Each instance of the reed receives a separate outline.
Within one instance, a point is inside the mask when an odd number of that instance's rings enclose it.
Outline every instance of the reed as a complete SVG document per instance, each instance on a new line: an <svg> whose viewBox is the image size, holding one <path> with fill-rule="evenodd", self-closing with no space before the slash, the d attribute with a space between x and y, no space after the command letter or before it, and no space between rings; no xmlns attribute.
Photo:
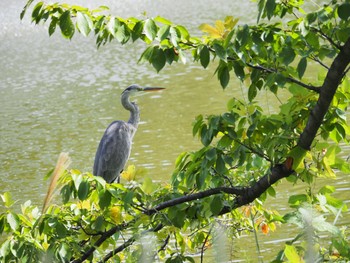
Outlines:
<svg viewBox="0 0 350 263"><path fill-rule="evenodd" d="M69 166L71 162L68 153L63 153L63 152L59 155L57 163L53 172L47 193L45 197L44 204L43 203L42 213L44 214L46 211L58 185L58 180Z"/></svg>

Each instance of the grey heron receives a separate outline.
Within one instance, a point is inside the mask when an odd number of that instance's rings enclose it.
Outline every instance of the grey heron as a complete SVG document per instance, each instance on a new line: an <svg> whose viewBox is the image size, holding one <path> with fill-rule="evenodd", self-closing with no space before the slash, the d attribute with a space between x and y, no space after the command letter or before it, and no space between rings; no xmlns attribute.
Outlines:
<svg viewBox="0 0 350 263"><path fill-rule="evenodd" d="M120 174L123 170L126 163L130 155L131 150L132 140L138 127L140 116L140 111L138 105L134 102L130 102L129 97L133 94L141 91L145 92L161 90L165 88L155 87L144 87L134 84L124 90L121 95L121 103L124 108L130 112L130 116L127 122L119 120L112 122L107 128L100 142L96 152L93 170L93 175L103 177L107 183L112 183L117 179L118 184L120 181Z"/></svg>

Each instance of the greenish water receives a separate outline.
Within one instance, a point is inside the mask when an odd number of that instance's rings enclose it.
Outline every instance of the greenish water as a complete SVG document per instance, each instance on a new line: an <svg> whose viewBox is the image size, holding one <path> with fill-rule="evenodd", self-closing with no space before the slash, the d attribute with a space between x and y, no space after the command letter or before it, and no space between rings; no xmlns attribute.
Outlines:
<svg viewBox="0 0 350 263"><path fill-rule="evenodd" d="M0 112L1 116L0 135L0 160L1 164L0 179L1 192L10 191L15 199L21 202L30 199L36 204L41 205L48 183L42 179L48 171L53 168L60 152L69 152L72 160L71 166L82 171L91 172L96 148L105 128L115 119L128 119L128 113L121 107L119 100L121 91L132 83L166 87L165 91L155 94L135 97L141 109L141 123L135 137L132 153L129 163L147 169L147 175L155 180L166 181L170 178L175 160L179 153L197 149L200 145L197 139L192 137L192 122L198 114L208 115L226 111L226 102L232 97L242 97L243 92L239 83L233 80L225 91L221 89L212 69L205 70L189 61L186 65L177 64L167 68L157 75L149 64L137 64L137 60L144 49L142 44L121 46L115 42L96 50L93 39L75 36L72 41L65 40L57 33L49 39L46 26L35 26L31 24L28 17L23 21L19 21L19 14L26 1L0 0ZM129 16L142 17L141 12L146 11L149 16L161 15L190 28L192 34L200 34L196 26L202 23L212 23L216 19L223 19L227 14L240 18L241 23L255 22L255 4L248 1L154 1L139 1L88 1L87 6L94 7L101 5L111 6L111 13L124 17ZM285 231L279 232L262 238L264 253L275 255L276 249L282 247ZM278 186L277 198L269 200L272 208L286 211L290 185L283 183ZM340 175L335 182L338 197L349 201L350 184L346 175ZM260 98L265 108L273 111L279 106L263 92ZM304 191L304 185L299 185L292 189L293 193ZM342 220L342 224L350 224L349 212ZM255 247L252 241L243 239L236 242L250 242L253 252ZM72 3L86 5L85 1L68 1ZM344 148L344 156L350 154L350 148Z"/></svg>

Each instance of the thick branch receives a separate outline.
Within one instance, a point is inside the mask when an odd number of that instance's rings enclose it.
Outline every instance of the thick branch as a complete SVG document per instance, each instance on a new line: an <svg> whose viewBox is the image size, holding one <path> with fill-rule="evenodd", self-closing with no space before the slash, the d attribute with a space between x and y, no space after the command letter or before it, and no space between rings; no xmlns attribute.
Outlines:
<svg viewBox="0 0 350 263"><path fill-rule="evenodd" d="M242 195L246 190L242 188L230 187L218 187L199 192L179 197L179 198L172 199L168 201L166 201L160 204L153 208L152 208L145 212L148 215L152 215L166 208L167 208L187 202L197 200L214 195L222 193L225 193L235 195Z"/></svg>
<svg viewBox="0 0 350 263"><path fill-rule="evenodd" d="M329 70L322 86L320 90L320 94L317 103L311 112L307 123L305 128L298 141L298 145L304 149L309 150L318 130L321 125L324 118L328 110L335 93L344 76L345 71L350 62L350 37L341 49L339 53L334 60Z"/></svg>

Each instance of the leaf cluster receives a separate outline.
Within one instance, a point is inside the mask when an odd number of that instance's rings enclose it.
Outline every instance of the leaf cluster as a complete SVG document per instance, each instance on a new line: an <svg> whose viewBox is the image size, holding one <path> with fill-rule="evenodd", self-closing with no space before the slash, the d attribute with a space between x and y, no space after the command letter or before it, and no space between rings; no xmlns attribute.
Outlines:
<svg viewBox="0 0 350 263"><path fill-rule="evenodd" d="M98 47L115 40L122 44L140 39L148 46L140 56L140 62L148 62L158 71L177 61L186 62L189 55L206 69L212 63L221 86L226 89L233 75L246 87L246 100L235 98L229 100L226 112L220 115L198 116L193 125L193 134L199 138L203 145L199 150L181 154L176 161L176 167L169 185L146 179L141 183L133 181L134 168L127 169L124 175L130 181L125 184L107 184L103 179L74 170L64 173L60 180L62 204L54 205L43 211L27 202L21 207L21 213L15 213L11 207L13 203L8 192L1 196L8 211L0 215L0 231L9 235L0 248L0 259L9 263L15 258L25 262L41 261L60 262L107 261L112 258L116 262L136 262L147 257L167 262L193 262L193 255L200 254L216 242L213 232L215 224L220 224L233 237L248 232L273 231L278 223L292 223L310 230L302 232L294 240L309 236L317 241L317 233L326 232L332 234L329 251L337 250L341 259L348 260L347 232L329 224L321 213L330 213L337 217L347 207L332 196L333 187L325 187L315 194L311 192L291 197L288 202L296 210L282 217L275 211L267 209L263 204L267 196L276 197L275 183L284 178L293 183L304 182L309 186L318 177L334 178L337 170L350 173L350 164L339 156L341 143L349 143L349 128L345 114L350 101L349 82L346 76L349 70L349 59L343 54L350 54L349 1L331 1L308 12L302 9L304 3L300 0L290 1L260 0L258 4L259 13L256 26L239 24L237 18L230 17L216 21L214 26L206 24L199 26L204 33L203 37L192 37L186 28L161 17L139 19L118 17L107 14L108 8L102 7L95 10L65 4L37 2L31 15L34 24L49 22L50 36L59 28L64 38L71 39L77 31L86 36L94 35ZM289 242L278 256L276 262L299 260L303 257L330 259L321 247L312 256L307 253L307 246ZM256 100L261 90L270 91L277 97L282 91L287 95L276 113L267 112ZM319 79L312 76L310 65L320 67ZM151 247L141 240L148 237L154 238ZM22 19L33 1L29 0L21 15Z"/></svg>

